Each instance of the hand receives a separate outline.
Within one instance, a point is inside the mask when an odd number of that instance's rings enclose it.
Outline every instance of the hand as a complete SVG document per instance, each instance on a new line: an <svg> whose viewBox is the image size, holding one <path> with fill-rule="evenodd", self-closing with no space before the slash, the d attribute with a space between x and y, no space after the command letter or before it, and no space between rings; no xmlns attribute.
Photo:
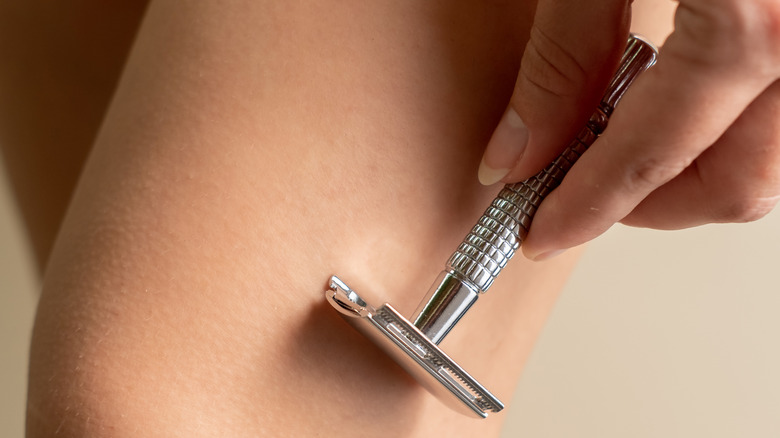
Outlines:
<svg viewBox="0 0 780 438"><path fill-rule="evenodd" d="M677 229L715 222L743 222L755 220L770 212L780 197L780 0L680 0L675 15L675 29L660 52L658 64L639 78L623 99L606 130L569 172L561 185L541 204L523 248L526 256L539 261L598 236L616 222L659 229ZM530 39L523 59L514 95L487 148L480 169L480 180L485 184L520 181L538 172L562 150L592 112L615 67L628 31L629 6L626 0L601 0L596 8L592 2L541 0Z"/></svg>

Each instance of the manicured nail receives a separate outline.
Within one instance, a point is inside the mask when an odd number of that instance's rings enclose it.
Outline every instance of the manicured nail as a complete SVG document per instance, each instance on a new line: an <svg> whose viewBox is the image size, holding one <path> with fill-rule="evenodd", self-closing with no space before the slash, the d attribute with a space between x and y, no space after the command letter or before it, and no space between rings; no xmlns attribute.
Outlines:
<svg viewBox="0 0 780 438"><path fill-rule="evenodd" d="M551 259L560 255L566 252L566 248L561 250L554 250L545 252L533 257L532 260L537 261L545 261Z"/></svg>
<svg viewBox="0 0 780 438"><path fill-rule="evenodd" d="M478 174L478 178L481 184L488 186L492 185L498 182L502 179L508 174L511 169L507 168L495 169L486 164L484 158L483 158L480 164Z"/></svg>
<svg viewBox="0 0 780 438"><path fill-rule="evenodd" d="M484 185L491 185L503 179L521 158L528 142L529 136L528 129L516 111L511 106L506 109L488 144L479 169L479 180Z"/></svg>

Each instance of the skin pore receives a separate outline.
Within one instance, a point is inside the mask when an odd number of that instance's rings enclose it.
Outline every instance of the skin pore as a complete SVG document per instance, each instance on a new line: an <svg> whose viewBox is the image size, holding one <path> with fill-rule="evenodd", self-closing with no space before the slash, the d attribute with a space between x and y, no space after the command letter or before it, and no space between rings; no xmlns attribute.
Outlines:
<svg viewBox="0 0 780 438"><path fill-rule="evenodd" d="M502 414L481 422L457 415L431 397L325 304L322 292L330 275L337 273L356 290L378 303L387 301L409 316L449 255L497 190L479 186L475 173L483 148L511 93L534 4L508 1L487 9L481 3L359 2L238 2L230 3L153 1L74 196L47 269L32 345L28 422L29 436L225 436L359 436L490 435L499 433ZM517 258L441 347L496 394L507 402L524 362L577 255L537 264Z"/></svg>

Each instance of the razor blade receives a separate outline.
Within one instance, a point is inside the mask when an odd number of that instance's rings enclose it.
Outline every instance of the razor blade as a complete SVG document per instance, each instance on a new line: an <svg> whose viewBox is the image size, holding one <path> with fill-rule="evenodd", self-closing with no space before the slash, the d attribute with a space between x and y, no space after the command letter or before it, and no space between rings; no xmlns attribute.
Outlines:
<svg viewBox="0 0 780 438"><path fill-rule="evenodd" d="M497 412L504 408L502 403L430 340L408 320L387 303L375 309L337 277L333 276L330 281L330 288L325 295L327 299L345 318L353 327L370 339L390 356L430 392L456 411L469 415L475 415L481 418L487 417L487 412Z"/></svg>
<svg viewBox="0 0 780 438"><path fill-rule="evenodd" d="M583 128L565 150L542 171L527 180L505 186L452 255L411 318L407 319L386 303L377 308L370 305L336 276L332 276L326 299L351 324L386 352L434 395L457 411L480 418L486 418L489 412L500 412L504 404L440 349L438 345L493 282L521 245L527 234L536 211L545 197L557 187L578 159L604 130L615 107L635 78L656 62L657 50L651 43L631 35L619 67L598 107Z"/></svg>

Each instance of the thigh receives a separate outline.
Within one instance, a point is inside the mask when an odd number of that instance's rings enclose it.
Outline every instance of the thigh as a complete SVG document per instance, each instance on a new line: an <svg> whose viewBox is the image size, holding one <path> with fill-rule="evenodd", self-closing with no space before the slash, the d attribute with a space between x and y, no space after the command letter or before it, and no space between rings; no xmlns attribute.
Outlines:
<svg viewBox="0 0 780 438"><path fill-rule="evenodd" d="M155 0L151 5L54 250L38 312L31 355L28 432L41 437L56 429L65 436L137 435L324 436L472 436L498 433L501 415L480 423L453 413L423 391L383 355L348 327L324 302L323 289L330 274L340 273L353 287L410 314L451 253L497 191L479 186L476 175L480 155L511 94L534 7L530 2L507 2L331 1L319 2L257 1L216 2ZM501 397L508 396L575 257L570 256L537 265L517 258L442 346Z"/></svg>

